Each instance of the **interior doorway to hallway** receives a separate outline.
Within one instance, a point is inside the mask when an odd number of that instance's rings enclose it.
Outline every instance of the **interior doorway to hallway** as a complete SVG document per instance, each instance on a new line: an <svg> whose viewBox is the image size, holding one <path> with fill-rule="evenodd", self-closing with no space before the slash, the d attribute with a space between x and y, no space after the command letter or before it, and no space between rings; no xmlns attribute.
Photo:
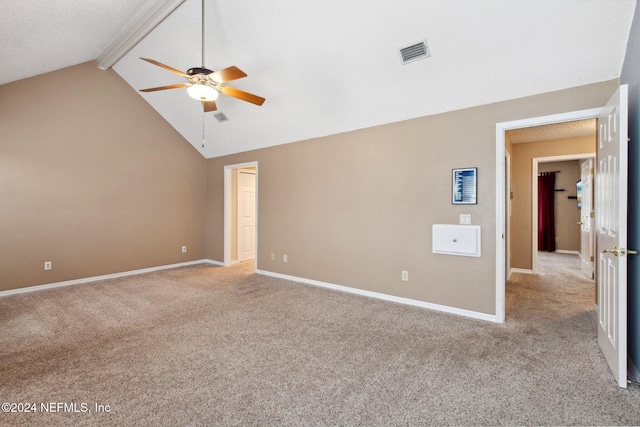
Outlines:
<svg viewBox="0 0 640 427"><path fill-rule="evenodd" d="M498 123L496 125L496 233L495 237L496 255L496 321L502 324L505 320L505 284L511 268L505 263L508 257L513 266L516 261L515 257L518 253L512 244L510 256L506 256L507 244L505 238L510 236L510 242L515 242L515 235L516 230L509 219L507 209L516 196L518 198L518 190L513 188L507 188L506 163L508 147L511 143L508 138L506 131L592 119L597 118L602 108L593 108L595 109L584 110ZM525 229L527 245L525 257L529 259L527 269L531 271L533 267L530 261L532 257L531 228ZM510 170L520 170L513 159L513 153L511 153ZM532 176L531 163L526 164L527 176ZM530 204L530 188L524 192L529 194L525 198ZM531 216L531 207L529 203L528 209Z"/></svg>
<svg viewBox="0 0 640 427"><path fill-rule="evenodd" d="M555 321L564 322L574 316L595 317L596 286L592 274L584 274L581 265L582 250L588 250L587 258L593 265L594 249L594 237L582 233L582 202L587 202L584 207L592 208L591 199L581 192L578 200L578 190L582 188L583 163L593 166L597 142L597 124L595 118L580 121L581 125L571 122L544 125L528 128L522 131L516 128L506 132L506 148L511 167L506 169L507 194L505 215L507 219L506 248L512 247L512 256L505 257L510 263L507 267L507 273L505 314L507 321L528 322L524 313L532 310L545 315L553 314ZM592 190L592 179L590 174L585 181L585 188ZM588 239L588 244L582 245L582 238ZM579 129L574 133L570 131L572 127ZM594 230L590 222L586 228ZM547 178L552 178L545 189ZM587 167L587 171L593 172L593 167Z"/></svg>
<svg viewBox="0 0 640 427"><path fill-rule="evenodd" d="M240 262L252 262L257 269L258 255L257 249L258 223L258 166L257 162L244 163L225 166L224 171L224 265L226 266Z"/></svg>
<svg viewBox="0 0 640 427"><path fill-rule="evenodd" d="M538 178L539 174L552 172L556 174L556 185L554 191L554 200L555 248L553 252L564 253L579 255L581 259L590 264L587 276L593 279L595 240L593 225L593 164L595 160L595 153L585 153L533 158L531 180L531 219L531 273L536 274L539 270L539 255L541 249L539 243L540 229L542 222L539 217L539 197ZM586 177L581 177L584 165L591 165L587 169L591 174ZM596 135L593 134L594 148ZM586 219L583 214L587 210Z"/></svg>
<svg viewBox="0 0 640 427"><path fill-rule="evenodd" d="M504 271L505 265L505 190L504 161L507 130L524 127L586 119L597 118L596 166L595 171L596 184L594 210L598 223L595 232L597 239L597 328L598 344L618 385L624 389L627 385L627 259L627 218L628 86L621 85L602 108L500 123L496 124L496 293L496 317L499 322L505 321L505 283Z"/></svg>

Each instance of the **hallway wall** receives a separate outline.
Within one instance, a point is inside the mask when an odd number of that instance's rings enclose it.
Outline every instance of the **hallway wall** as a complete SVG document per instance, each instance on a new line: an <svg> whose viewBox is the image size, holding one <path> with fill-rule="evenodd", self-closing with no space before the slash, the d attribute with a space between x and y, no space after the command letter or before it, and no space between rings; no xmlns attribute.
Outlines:
<svg viewBox="0 0 640 427"><path fill-rule="evenodd" d="M556 242L556 251L564 251L579 252L580 246L580 211L578 208L576 199L569 199L569 196L576 196L576 182L580 180L580 161L576 160L571 160L567 161L539 163L538 168L539 172L559 171L561 173L556 174L556 189L565 191L559 191L555 193L555 220Z"/></svg>
<svg viewBox="0 0 640 427"><path fill-rule="evenodd" d="M591 153L595 152L596 145L596 135L588 136L514 144L512 146L512 187L513 195L512 204L511 267L526 270L532 270L532 182L532 162L534 158Z"/></svg>

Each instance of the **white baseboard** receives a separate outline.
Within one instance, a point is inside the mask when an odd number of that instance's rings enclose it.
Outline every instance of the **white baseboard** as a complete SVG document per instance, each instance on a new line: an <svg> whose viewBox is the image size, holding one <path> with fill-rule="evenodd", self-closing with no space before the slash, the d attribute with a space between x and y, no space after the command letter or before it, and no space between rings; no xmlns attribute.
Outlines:
<svg viewBox="0 0 640 427"><path fill-rule="evenodd" d="M202 259L200 260L173 264L135 270L85 278L40 285L14 289L4 291L0 291L0 297L23 293L43 290L66 286L75 285L110 279L147 273L156 271L206 263L217 265L224 265L217 261L206 259Z"/></svg>
<svg viewBox="0 0 640 427"><path fill-rule="evenodd" d="M555 251L556 253L565 254L578 255L580 254L579 251L571 250L566 250L556 249Z"/></svg>
<svg viewBox="0 0 640 427"><path fill-rule="evenodd" d="M510 271L510 273L516 273L529 274L533 274L533 271L530 269L524 269L516 268L512 268Z"/></svg>
<svg viewBox="0 0 640 427"><path fill-rule="evenodd" d="M496 316L488 314L406 298L339 285L309 279L256 269L256 273L278 278L355 294L403 304L415 306L481 320L498 323ZM194 261L160 266L123 272L84 278L47 284L33 286L3 291L0 291L0 297L66 286L76 285L98 281L135 275L174 268L200 264L209 264L219 266L224 266L224 262L208 259L203 259Z"/></svg>
<svg viewBox="0 0 640 427"><path fill-rule="evenodd" d="M309 279L272 272L261 270L256 270L256 273L278 278L331 289L389 301L409 305L416 306L433 310L496 323L499 323L496 316L488 314L447 306L396 296L370 291Z"/></svg>

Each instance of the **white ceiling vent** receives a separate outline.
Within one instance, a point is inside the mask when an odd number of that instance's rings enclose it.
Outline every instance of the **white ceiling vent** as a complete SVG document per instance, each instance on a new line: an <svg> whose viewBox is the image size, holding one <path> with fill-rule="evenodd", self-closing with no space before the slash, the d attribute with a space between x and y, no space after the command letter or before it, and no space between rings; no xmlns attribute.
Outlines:
<svg viewBox="0 0 640 427"><path fill-rule="evenodd" d="M426 40L405 47L399 48L399 52L401 57L402 64L406 64L412 62L422 59L430 57L430 53L427 45Z"/></svg>
<svg viewBox="0 0 640 427"><path fill-rule="evenodd" d="M221 123L229 120L227 116L223 113L222 112L214 114L214 116L217 120L217 121Z"/></svg>

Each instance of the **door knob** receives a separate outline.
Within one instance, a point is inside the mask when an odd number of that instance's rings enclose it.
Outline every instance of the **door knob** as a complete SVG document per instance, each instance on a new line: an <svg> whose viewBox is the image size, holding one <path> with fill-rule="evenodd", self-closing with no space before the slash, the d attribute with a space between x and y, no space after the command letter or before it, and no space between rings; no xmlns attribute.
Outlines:
<svg viewBox="0 0 640 427"><path fill-rule="evenodd" d="M576 223L579 225L583 225L585 223L581 221L580 221Z"/></svg>
<svg viewBox="0 0 640 427"><path fill-rule="evenodd" d="M612 249L607 249L603 250L603 253L613 253L617 257L619 253L622 256L639 254L638 253L637 251L636 251L623 248L618 249L617 246Z"/></svg>

